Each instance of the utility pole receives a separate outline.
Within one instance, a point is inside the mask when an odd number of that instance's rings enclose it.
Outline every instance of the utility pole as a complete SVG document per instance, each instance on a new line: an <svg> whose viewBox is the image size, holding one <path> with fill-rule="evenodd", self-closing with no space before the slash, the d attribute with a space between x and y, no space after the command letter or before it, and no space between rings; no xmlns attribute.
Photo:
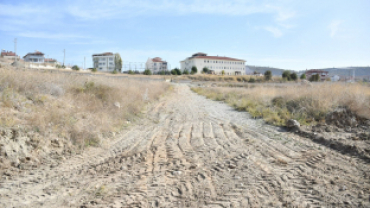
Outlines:
<svg viewBox="0 0 370 208"><path fill-rule="evenodd" d="M14 63L16 67L16 69L18 69L17 62L16 64L17 58L17 54L16 56L17 52L16 54L17 48L17 38L15 38L14 41L14 49L15 57L14 55L15 58Z"/></svg>
<svg viewBox="0 0 370 208"><path fill-rule="evenodd" d="M63 67L64 65L65 67L65 48L63 52L64 52Z"/></svg>
<svg viewBox="0 0 370 208"><path fill-rule="evenodd" d="M84 57L84 71L86 68L86 57Z"/></svg>

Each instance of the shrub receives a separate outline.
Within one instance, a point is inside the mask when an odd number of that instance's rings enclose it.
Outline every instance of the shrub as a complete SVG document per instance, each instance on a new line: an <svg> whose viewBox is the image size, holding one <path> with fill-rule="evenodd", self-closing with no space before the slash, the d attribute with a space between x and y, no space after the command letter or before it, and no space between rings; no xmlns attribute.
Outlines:
<svg viewBox="0 0 370 208"><path fill-rule="evenodd" d="M117 74L118 73L117 70L115 70L111 73L113 74Z"/></svg>
<svg viewBox="0 0 370 208"><path fill-rule="evenodd" d="M306 74L302 74L300 77L300 79L303 79L301 80L306 79Z"/></svg>
<svg viewBox="0 0 370 208"><path fill-rule="evenodd" d="M264 75L266 81L267 81L271 80L272 76L272 74L270 70L269 70L265 72Z"/></svg>
<svg viewBox="0 0 370 208"><path fill-rule="evenodd" d="M248 82L252 83L256 82L255 78L251 77Z"/></svg>
<svg viewBox="0 0 370 208"><path fill-rule="evenodd" d="M171 72L172 75L177 75L177 71L174 69L172 69Z"/></svg>
<svg viewBox="0 0 370 208"><path fill-rule="evenodd" d="M290 74L290 79L296 81L298 78L297 74L294 72Z"/></svg>
<svg viewBox="0 0 370 208"><path fill-rule="evenodd" d="M80 68L76 65L75 64L72 68L72 70L74 70L78 71Z"/></svg>
<svg viewBox="0 0 370 208"><path fill-rule="evenodd" d="M223 75L225 75L225 71L223 69L221 73Z"/></svg>
<svg viewBox="0 0 370 208"><path fill-rule="evenodd" d="M203 73L207 74L209 71L210 70L206 67L204 67L202 71Z"/></svg>
<svg viewBox="0 0 370 208"><path fill-rule="evenodd" d="M290 71L286 70L282 73L282 78L289 81L291 80L290 73Z"/></svg>
<svg viewBox="0 0 370 208"><path fill-rule="evenodd" d="M194 65L191 69L191 74L196 74L198 71L197 67L195 66Z"/></svg>
<svg viewBox="0 0 370 208"><path fill-rule="evenodd" d="M132 70L130 70L129 69L128 74L133 75L136 73Z"/></svg>
<svg viewBox="0 0 370 208"><path fill-rule="evenodd" d="M165 70L164 72L163 70L159 72L159 75L165 75Z"/></svg>
<svg viewBox="0 0 370 208"><path fill-rule="evenodd" d="M97 72L97 69L96 68L92 68L91 71L93 72Z"/></svg>
<svg viewBox="0 0 370 208"><path fill-rule="evenodd" d="M309 80L309 81L314 82L315 81L316 82L320 80L320 75L318 74L314 74L316 75L312 75Z"/></svg>
<svg viewBox="0 0 370 208"><path fill-rule="evenodd" d="M186 68L183 72L184 75L189 75L189 72Z"/></svg>
<svg viewBox="0 0 370 208"><path fill-rule="evenodd" d="M145 75L152 75L152 74L151 70L147 69L142 73Z"/></svg>
<svg viewBox="0 0 370 208"><path fill-rule="evenodd" d="M176 68L173 70L175 70L177 75L182 75L182 71L181 73L180 69Z"/></svg>

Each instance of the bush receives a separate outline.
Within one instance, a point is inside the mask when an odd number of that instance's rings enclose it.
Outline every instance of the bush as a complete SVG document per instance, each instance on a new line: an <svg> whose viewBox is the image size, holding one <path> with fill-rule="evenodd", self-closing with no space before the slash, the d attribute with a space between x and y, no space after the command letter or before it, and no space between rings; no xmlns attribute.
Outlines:
<svg viewBox="0 0 370 208"><path fill-rule="evenodd" d="M76 70L77 71L81 69L76 65L75 64L72 68L72 70Z"/></svg>
<svg viewBox="0 0 370 208"><path fill-rule="evenodd" d="M298 75L294 72L291 74L290 75L290 79L296 81L298 79Z"/></svg>
<svg viewBox="0 0 370 208"><path fill-rule="evenodd" d="M97 69L96 68L92 68L91 71L93 72L97 72Z"/></svg>
<svg viewBox="0 0 370 208"><path fill-rule="evenodd" d="M151 70L147 69L142 73L145 75L152 75L152 74Z"/></svg>
<svg viewBox="0 0 370 208"><path fill-rule="evenodd" d="M172 69L171 72L172 75L177 75L177 73L175 69Z"/></svg>
<svg viewBox="0 0 370 208"><path fill-rule="evenodd" d="M256 81L253 77L251 77L248 82L253 83Z"/></svg>
<svg viewBox="0 0 370 208"><path fill-rule="evenodd" d="M111 73L113 74L117 74L118 73L117 70L115 70Z"/></svg>
<svg viewBox="0 0 370 208"><path fill-rule="evenodd" d="M318 74L314 74L316 75L312 75L309 80L309 81L314 82L315 81L316 82L320 80L320 75Z"/></svg>
<svg viewBox="0 0 370 208"><path fill-rule="evenodd" d="M210 70L206 67L204 67L202 71L203 73L207 74L209 71Z"/></svg>
<svg viewBox="0 0 370 208"><path fill-rule="evenodd" d="M266 81L268 81L272 79L272 74L270 70L269 70L265 72L264 75Z"/></svg>
<svg viewBox="0 0 370 208"><path fill-rule="evenodd" d="M196 66L193 66L191 69L191 74L196 74L198 71Z"/></svg>
<svg viewBox="0 0 370 208"><path fill-rule="evenodd" d="M286 70L282 73L282 78L289 81L291 80L290 73L290 71Z"/></svg>
<svg viewBox="0 0 370 208"><path fill-rule="evenodd" d="M225 75L225 71L223 69L221 73L223 74L221 75Z"/></svg>
<svg viewBox="0 0 370 208"><path fill-rule="evenodd" d="M181 73L180 69L176 68L173 70L175 70L177 75L182 75L182 71Z"/></svg>
<svg viewBox="0 0 370 208"><path fill-rule="evenodd" d="M302 74L300 77L300 79L303 79L301 80L306 79L306 74Z"/></svg>
<svg viewBox="0 0 370 208"><path fill-rule="evenodd" d="M189 73L189 72L186 68L183 72L184 75L188 75Z"/></svg>

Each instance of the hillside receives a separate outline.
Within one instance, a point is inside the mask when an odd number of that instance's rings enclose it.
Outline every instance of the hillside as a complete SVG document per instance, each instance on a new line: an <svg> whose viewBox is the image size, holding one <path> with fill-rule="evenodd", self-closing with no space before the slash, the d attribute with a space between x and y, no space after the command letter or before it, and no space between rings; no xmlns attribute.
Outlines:
<svg viewBox="0 0 370 208"><path fill-rule="evenodd" d="M272 67L257 66L247 65L252 72L256 71L257 72L263 74L268 70L270 70L274 76L280 76L283 72L285 69L274 68Z"/></svg>

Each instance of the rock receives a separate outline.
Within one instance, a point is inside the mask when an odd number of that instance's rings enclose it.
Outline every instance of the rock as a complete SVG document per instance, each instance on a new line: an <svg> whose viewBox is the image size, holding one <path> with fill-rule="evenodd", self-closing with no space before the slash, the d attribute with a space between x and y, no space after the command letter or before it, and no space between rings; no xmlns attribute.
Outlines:
<svg viewBox="0 0 370 208"><path fill-rule="evenodd" d="M297 121L293 119L289 119L288 121L287 119L286 126L290 128L293 127L300 127L300 123Z"/></svg>
<svg viewBox="0 0 370 208"><path fill-rule="evenodd" d="M119 102L115 102L114 105L115 107L120 108L121 107Z"/></svg>

